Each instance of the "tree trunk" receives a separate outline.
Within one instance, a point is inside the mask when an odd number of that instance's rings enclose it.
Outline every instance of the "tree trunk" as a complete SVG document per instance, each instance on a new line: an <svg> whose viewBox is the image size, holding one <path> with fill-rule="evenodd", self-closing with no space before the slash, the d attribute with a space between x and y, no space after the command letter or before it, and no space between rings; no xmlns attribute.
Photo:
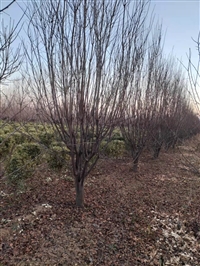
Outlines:
<svg viewBox="0 0 200 266"><path fill-rule="evenodd" d="M133 165L133 171L136 172L138 171L138 165L139 157L138 157L134 160Z"/></svg>
<svg viewBox="0 0 200 266"><path fill-rule="evenodd" d="M161 146L158 146L154 148L154 154L153 155L154 159L157 159L159 156L161 150Z"/></svg>
<svg viewBox="0 0 200 266"><path fill-rule="evenodd" d="M81 181L76 180L75 182L76 182L76 205L77 207L81 207L81 209L84 205L84 189L83 182Z"/></svg>
<svg viewBox="0 0 200 266"><path fill-rule="evenodd" d="M133 171L136 172L138 171L138 165L140 153L139 151L135 152L132 152L133 162Z"/></svg>
<svg viewBox="0 0 200 266"><path fill-rule="evenodd" d="M133 172L137 172L138 170L138 163L134 163L133 166Z"/></svg>

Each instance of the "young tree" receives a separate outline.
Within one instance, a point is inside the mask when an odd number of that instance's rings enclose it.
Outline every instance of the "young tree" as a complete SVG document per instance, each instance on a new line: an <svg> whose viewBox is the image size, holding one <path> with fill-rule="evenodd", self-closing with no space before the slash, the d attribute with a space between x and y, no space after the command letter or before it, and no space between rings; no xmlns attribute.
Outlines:
<svg viewBox="0 0 200 266"><path fill-rule="evenodd" d="M30 21L27 34L30 42L26 49L26 55L29 66L29 82L36 99L39 112L47 118L69 150L75 179L76 201L77 206L83 206L83 191L85 178L93 168L99 157L100 145L103 139L111 137L116 122L123 107L123 100L129 88L136 67L135 60L138 53L139 44L143 45L140 41L140 37L143 32L149 5L148 1L142 0L137 1L105 0L93 0L57 1L51 0L49 1L33 1L29 3L27 15Z"/></svg>

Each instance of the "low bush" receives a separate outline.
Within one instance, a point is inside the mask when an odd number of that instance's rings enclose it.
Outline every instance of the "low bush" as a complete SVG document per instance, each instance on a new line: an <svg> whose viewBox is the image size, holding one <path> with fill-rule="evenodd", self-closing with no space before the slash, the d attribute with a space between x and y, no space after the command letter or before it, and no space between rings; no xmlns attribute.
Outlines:
<svg viewBox="0 0 200 266"><path fill-rule="evenodd" d="M31 143L24 143L18 146L16 150L16 152L20 154L20 155L26 159L37 159L37 158L40 154L41 152L39 144L33 142Z"/></svg>
<svg viewBox="0 0 200 266"><path fill-rule="evenodd" d="M21 181L25 179L30 176L30 175L33 171L33 166L31 162L27 160L23 160L25 159L16 154L13 154L9 162L6 167L7 179L9 183L16 184Z"/></svg>
<svg viewBox="0 0 200 266"><path fill-rule="evenodd" d="M107 142L102 142L101 148L101 152L105 155L110 157L114 157L117 158L124 155L125 151L125 142L121 140L113 140L107 144L105 143Z"/></svg>
<svg viewBox="0 0 200 266"><path fill-rule="evenodd" d="M113 141L114 140L124 141L124 139L120 131L114 131L112 137Z"/></svg>
<svg viewBox="0 0 200 266"><path fill-rule="evenodd" d="M21 144L25 141L25 137L22 133L18 132L14 132L14 133L10 135L10 139L11 138L13 139L13 143L14 142L17 144Z"/></svg>
<svg viewBox="0 0 200 266"><path fill-rule="evenodd" d="M0 158L7 156L10 151L12 150L15 145L15 142L13 138L11 138L13 137L6 134L2 134L0 137Z"/></svg>
<svg viewBox="0 0 200 266"><path fill-rule="evenodd" d="M44 145L48 147L50 147L51 143L55 140L55 137L54 132L48 131L43 132L39 133L38 138L39 136L39 142Z"/></svg>
<svg viewBox="0 0 200 266"><path fill-rule="evenodd" d="M25 179L31 175L33 173L35 166L39 164L39 161L38 156L39 156L41 152L40 151L39 145L35 143L25 143L16 146L6 166L6 169L7 179L10 183L15 184Z"/></svg>
<svg viewBox="0 0 200 266"><path fill-rule="evenodd" d="M51 146L48 154L47 161L50 168L59 170L63 168L63 167L67 165L67 164L70 160L69 151L64 145L65 144L61 145L61 143L58 143L54 142L54 145Z"/></svg>

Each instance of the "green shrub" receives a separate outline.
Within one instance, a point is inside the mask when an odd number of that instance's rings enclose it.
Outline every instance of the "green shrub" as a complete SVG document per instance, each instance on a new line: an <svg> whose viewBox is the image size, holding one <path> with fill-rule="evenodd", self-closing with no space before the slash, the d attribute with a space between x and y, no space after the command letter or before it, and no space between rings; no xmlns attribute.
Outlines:
<svg viewBox="0 0 200 266"><path fill-rule="evenodd" d="M38 144L34 143L26 143L18 145L17 145L11 156L11 157L6 166L6 170L8 181L11 183L16 184L20 182L28 177L33 173L35 166L39 163L38 156L39 154L40 156L40 149Z"/></svg>
<svg viewBox="0 0 200 266"><path fill-rule="evenodd" d="M23 143L22 145L18 145L17 150L16 148L16 152L20 154L21 156L22 157L26 159L36 159L37 156L40 155L41 152L39 144L32 142L30 143Z"/></svg>
<svg viewBox="0 0 200 266"><path fill-rule="evenodd" d="M16 146L20 144L28 143L26 144L31 145L29 142L31 141L31 140L30 136L27 136L23 133L18 132L14 132L14 133L0 135L0 157L5 156Z"/></svg>
<svg viewBox="0 0 200 266"><path fill-rule="evenodd" d="M113 140L117 140L124 141L124 139L121 133L121 132L116 130L116 131L113 132L112 138Z"/></svg>
<svg viewBox="0 0 200 266"><path fill-rule="evenodd" d="M117 158L124 155L125 149L125 145L124 141L116 140L111 141L107 145L106 142L102 142L101 149L104 155L111 157L117 157Z"/></svg>
<svg viewBox="0 0 200 266"><path fill-rule="evenodd" d="M5 135L0 135L0 158L7 152L8 148L6 144L5 143Z"/></svg>
<svg viewBox="0 0 200 266"><path fill-rule="evenodd" d="M11 137L12 139L13 137L13 142L15 142L17 144L21 144L25 142L26 141L26 137L25 134L24 134L21 132L16 132L12 134Z"/></svg>
<svg viewBox="0 0 200 266"><path fill-rule="evenodd" d="M18 155L17 154L13 154L9 162L6 167L6 170L8 181L13 184L16 184L22 180L23 180L30 176L30 175L33 171L33 166L31 162L27 160L25 160Z"/></svg>
<svg viewBox="0 0 200 266"><path fill-rule="evenodd" d="M14 138L13 140L12 136L9 136L5 134L3 135L1 135L0 138L0 158L1 158L7 155L14 146L15 144Z"/></svg>
<svg viewBox="0 0 200 266"><path fill-rule="evenodd" d="M0 136L4 135L4 131L3 128L0 128Z"/></svg>
<svg viewBox="0 0 200 266"><path fill-rule="evenodd" d="M48 131L44 132L39 133L39 139L40 143L48 147L52 144L51 143L55 140L55 137L54 132Z"/></svg>
<svg viewBox="0 0 200 266"><path fill-rule="evenodd" d="M7 125L3 127L3 130L5 134L7 134L13 132L13 127L11 125Z"/></svg>
<svg viewBox="0 0 200 266"><path fill-rule="evenodd" d="M68 161L69 163L70 158L68 149L64 146L63 147L56 145L58 146L53 145L55 146L52 146L49 152L47 160L49 167L53 169L58 169L58 170L63 168L67 163Z"/></svg>

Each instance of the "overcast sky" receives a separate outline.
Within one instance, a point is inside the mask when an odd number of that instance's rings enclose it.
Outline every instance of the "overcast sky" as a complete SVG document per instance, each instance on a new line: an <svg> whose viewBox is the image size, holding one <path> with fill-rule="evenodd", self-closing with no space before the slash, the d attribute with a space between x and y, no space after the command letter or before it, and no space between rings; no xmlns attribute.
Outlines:
<svg viewBox="0 0 200 266"><path fill-rule="evenodd" d="M175 57L183 61L184 64L187 64L187 59L186 55L191 47L194 55L195 53L195 44L192 40L192 38L197 39L198 34L200 30L200 0L158 0L151 0L151 6L154 10L156 16L162 23L164 32L166 33L164 50L166 54L169 54L172 50ZM22 10L20 10L19 5L23 5L23 2L27 2L32 0L26 0L24 1L20 0L16 0L16 2L7 10L5 14L1 15L6 19L4 20L8 22L9 16L17 22L22 14ZM0 0L0 8L2 8L11 2L11 0ZM197 58L195 55L194 59Z"/></svg>

